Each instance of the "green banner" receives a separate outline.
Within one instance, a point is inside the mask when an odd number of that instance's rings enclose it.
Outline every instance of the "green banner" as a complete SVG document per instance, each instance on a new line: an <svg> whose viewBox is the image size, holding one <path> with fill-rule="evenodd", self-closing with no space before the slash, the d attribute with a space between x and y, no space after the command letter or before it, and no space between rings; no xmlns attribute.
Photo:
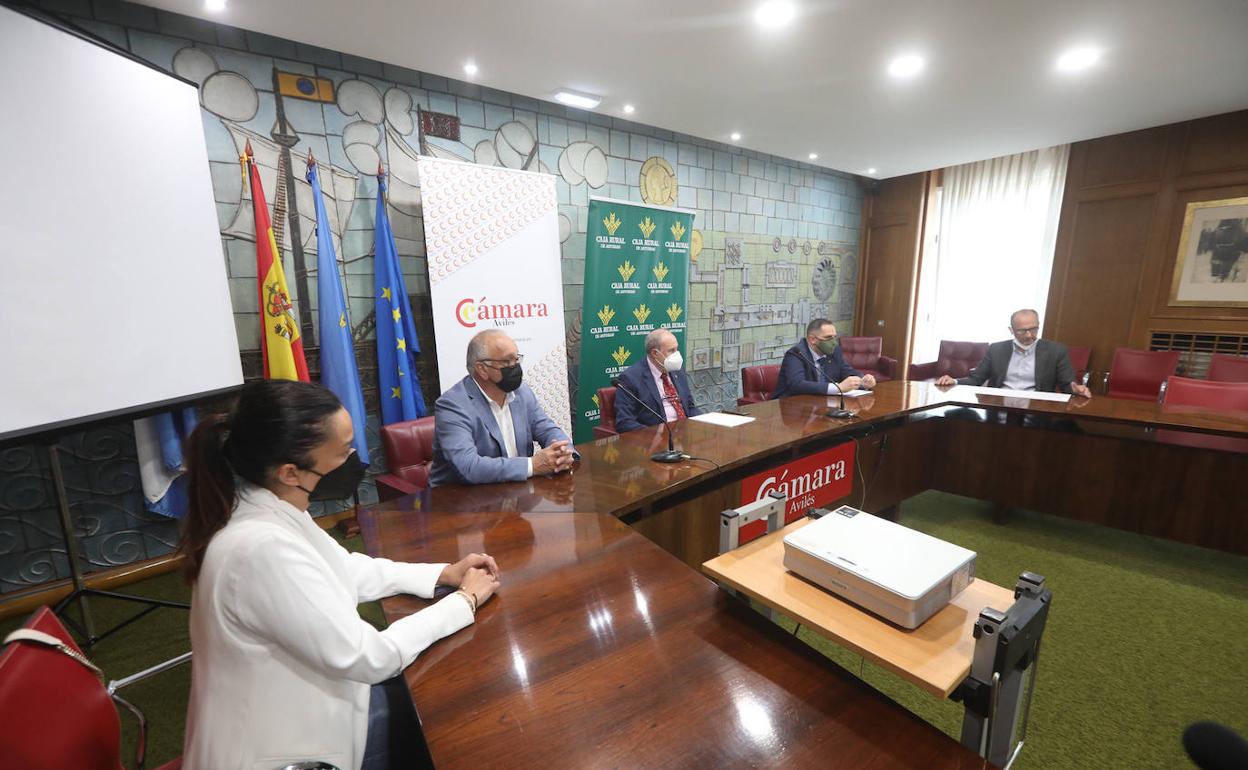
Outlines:
<svg viewBox="0 0 1248 770"><path fill-rule="evenodd" d="M574 442L592 440L592 430L599 420L597 389L610 386L610 380L644 357L644 337L652 330L665 327L674 334L684 354L690 245L693 213L592 197L589 202L580 364Z"/></svg>

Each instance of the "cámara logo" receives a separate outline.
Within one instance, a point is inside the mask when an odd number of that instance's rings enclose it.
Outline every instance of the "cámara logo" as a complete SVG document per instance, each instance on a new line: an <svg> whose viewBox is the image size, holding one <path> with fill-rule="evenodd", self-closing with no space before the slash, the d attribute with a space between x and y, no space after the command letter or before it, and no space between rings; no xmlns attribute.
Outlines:
<svg viewBox="0 0 1248 770"><path fill-rule="evenodd" d="M610 212L608 217L604 218L602 222L604 226L607 230L609 235L613 236L622 224L622 220L617 218L615 212Z"/></svg>
<svg viewBox="0 0 1248 770"><path fill-rule="evenodd" d="M603 325L605 326L609 325L611 320L615 316L615 312L609 305L605 305L601 310L597 311L597 316Z"/></svg>
<svg viewBox="0 0 1248 770"><path fill-rule="evenodd" d="M648 215L638 225L643 235L643 237L648 239L656 227L656 225Z"/></svg>
<svg viewBox="0 0 1248 770"><path fill-rule="evenodd" d="M455 307L455 316L458 323L467 328L476 327L479 322L486 321L492 322L494 326L513 326L517 319L541 317L549 317L549 310L546 303L523 302L519 303L488 303L484 296L475 300L470 297L460 300Z"/></svg>
<svg viewBox="0 0 1248 770"><path fill-rule="evenodd" d="M685 233L687 231L678 220L671 226L670 231L674 239L680 241Z"/></svg>
<svg viewBox="0 0 1248 770"><path fill-rule="evenodd" d="M847 442L743 479L741 483L740 505L763 499L774 490L786 496L785 523L790 523L814 507L824 506L852 493L855 453L855 443ZM755 522L742 529L742 541L756 537L765 531L764 522Z"/></svg>

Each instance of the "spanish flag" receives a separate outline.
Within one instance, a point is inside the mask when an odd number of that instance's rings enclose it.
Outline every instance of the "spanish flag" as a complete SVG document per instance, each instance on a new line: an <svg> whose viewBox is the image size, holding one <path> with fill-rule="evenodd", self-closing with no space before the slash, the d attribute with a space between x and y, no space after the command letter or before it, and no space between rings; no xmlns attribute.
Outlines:
<svg viewBox="0 0 1248 770"><path fill-rule="evenodd" d="M248 141L240 162L249 174L255 224L259 302L262 330L261 335L265 378L309 381L309 377L298 325L295 319L279 252L277 248L258 169Z"/></svg>

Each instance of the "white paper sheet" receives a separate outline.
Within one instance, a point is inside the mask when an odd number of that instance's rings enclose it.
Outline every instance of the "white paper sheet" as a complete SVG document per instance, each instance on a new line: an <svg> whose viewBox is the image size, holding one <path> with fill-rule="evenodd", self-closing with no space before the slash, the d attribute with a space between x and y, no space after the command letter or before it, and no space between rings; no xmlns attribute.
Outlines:
<svg viewBox="0 0 1248 770"><path fill-rule="evenodd" d="M688 418L691 420L698 421L725 427L737 427L746 424L755 420L755 417L728 414L721 412L710 412Z"/></svg>
<svg viewBox="0 0 1248 770"><path fill-rule="evenodd" d="M962 394L988 395L1014 399L1036 400L1060 402L1064 403L1070 401L1070 394L1035 391L1024 391L1002 388L967 386L958 386L949 391L956 396Z"/></svg>

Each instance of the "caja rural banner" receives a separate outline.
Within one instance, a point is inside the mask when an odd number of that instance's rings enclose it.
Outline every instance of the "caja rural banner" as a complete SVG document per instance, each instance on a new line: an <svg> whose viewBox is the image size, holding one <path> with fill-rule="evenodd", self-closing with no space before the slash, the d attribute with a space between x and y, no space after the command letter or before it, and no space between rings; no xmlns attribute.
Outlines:
<svg viewBox="0 0 1248 770"><path fill-rule="evenodd" d="M524 382L530 386L550 419L571 433L558 216L555 178L551 175L423 157L418 162L431 297L441 389L446 391L465 376L466 344L477 332L499 328L514 339L523 357Z"/></svg>
<svg viewBox="0 0 1248 770"><path fill-rule="evenodd" d="M811 508L824 507L852 493L856 443L850 441L742 479L740 506L762 499L772 492L778 492L787 496L783 526L798 519ZM744 543L766 533L766 521L760 521L741 527L739 542Z"/></svg>
<svg viewBox="0 0 1248 770"><path fill-rule="evenodd" d="M662 326L672 331L684 353L688 286L689 248L693 224L693 212L592 197L589 202L580 366L574 441L589 441L600 416L596 390L610 385L610 380L644 357L644 337L651 331Z"/></svg>

